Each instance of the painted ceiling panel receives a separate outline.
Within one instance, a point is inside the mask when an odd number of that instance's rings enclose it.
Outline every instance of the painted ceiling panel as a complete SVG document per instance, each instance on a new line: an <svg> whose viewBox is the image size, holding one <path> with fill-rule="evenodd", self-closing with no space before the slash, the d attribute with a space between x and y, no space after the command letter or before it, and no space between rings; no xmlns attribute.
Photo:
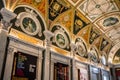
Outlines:
<svg viewBox="0 0 120 80"><path fill-rule="evenodd" d="M72 33L73 31L73 15L74 17L73 12L74 14L73 9L71 9L69 10L64 13L60 15L56 18L55 19L52 23L50 27L51 28L52 28L54 24L59 24L64 26L68 31Z"/></svg>
<svg viewBox="0 0 120 80"><path fill-rule="evenodd" d="M73 24L74 30L73 29L74 32L72 33L76 34L90 23L89 20L86 19L82 14L77 11L75 11L74 22L74 26Z"/></svg>
<svg viewBox="0 0 120 80"><path fill-rule="evenodd" d="M114 11L118 11L118 9L114 3L115 2L113 2L109 0L85 0L83 3L78 6L78 9L92 21L93 21L97 18L101 16L106 13L108 13Z"/></svg>
<svg viewBox="0 0 120 80"><path fill-rule="evenodd" d="M89 43L92 44L93 43L95 39L97 39L100 35L99 31L97 29L93 29L93 28L92 26L90 33L89 39Z"/></svg>
<svg viewBox="0 0 120 80"><path fill-rule="evenodd" d="M46 3L47 5L46 0L6 0L6 8L12 11L13 11L16 6L21 5L26 5L31 6L35 8L41 13L42 13L42 16L43 14L45 18L46 10Z"/></svg>
<svg viewBox="0 0 120 80"><path fill-rule="evenodd" d="M91 28L91 25L89 25L84 28L83 29L83 30L78 33L77 36L79 36L83 38L88 45L89 43L89 36Z"/></svg>
<svg viewBox="0 0 120 80"><path fill-rule="evenodd" d="M98 20L94 23L96 24L98 28L100 28L104 31L111 29L109 28L114 28L114 27L119 25L120 23L120 13L119 12L115 12L113 13L107 14L99 19L100 20Z"/></svg>
<svg viewBox="0 0 120 80"><path fill-rule="evenodd" d="M102 51L109 43L105 38L103 38L101 44L100 50Z"/></svg>
<svg viewBox="0 0 120 80"><path fill-rule="evenodd" d="M101 49L99 49L101 45L100 46L102 38L103 37L100 37L96 39L95 40L92 44L93 46L94 44L99 51Z"/></svg>
<svg viewBox="0 0 120 80"><path fill-rule="evenodd" d="M66 11L70 8L70 5L63 0L49 0L49 19L53 21L54 19L62 13Z"/></svg>

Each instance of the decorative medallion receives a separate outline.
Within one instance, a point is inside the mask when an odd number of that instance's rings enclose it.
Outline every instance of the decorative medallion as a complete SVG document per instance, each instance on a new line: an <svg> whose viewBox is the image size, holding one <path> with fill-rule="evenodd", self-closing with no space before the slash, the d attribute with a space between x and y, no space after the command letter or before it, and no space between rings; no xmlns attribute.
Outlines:
<svg viewBox="0 0 120 80"><path fill-rule="evenodd" d="M61 48L66 48L68 44L68 40L66 34L65 36L64 32L59 31L61 30L57 30L53 33L55 33L55 41L57 45Z"/></svg>
<svg viewBox="0 0 120 80"><path fill-rule="evenodd" d="M18 14L17 19L15 23L15 26L12 27L14 28L29 35L40 39L44 39L43 31L45 30L45 23L41 15L34 9L28 6L24 7L26 6L23 5L16 7L14 11L15 14L16 12L17 16Z"/></svg>
<svg viewBox="0 0 120 80"><path fill-rule="evenodd" d="M79 38L77 38L75 44L76 42L77 48L77 54L83 57L86 57L87 53L87 50L84 42Z"/></svg>
<svg viewBox="0 0 120 80"><path fill-rule="evenodd" d="M93 48L92 47L89 53L88 52L89 58L90 60L96 63L98 63L98 55L97 51Z"/></svg>
<svg viewBox="0 0 120 80"><path fill-rule="evenodd" d="M36 17L36 16L31 13L26 12L22 12L18 14L17 19L19 20L21 29L26 33L30 35L36 35L38 32L41 33L41 27L40 23Z"/></svg>
<svg viewBox="0 0 120 80"><path fill-rule="evenodd" d="M59 25L55 25L52 30L52 31L55 35L53 39L53 44L54 44L63 49L69 49L69 45L70 43L69 38L67 34L63 28Z"/></svg>

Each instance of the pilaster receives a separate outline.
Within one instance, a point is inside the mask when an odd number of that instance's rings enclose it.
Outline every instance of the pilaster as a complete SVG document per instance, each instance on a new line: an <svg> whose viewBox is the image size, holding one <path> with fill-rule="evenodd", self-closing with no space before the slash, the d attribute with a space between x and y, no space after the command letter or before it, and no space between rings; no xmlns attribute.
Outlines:
<svg viewBox="0 0 120 80"><path fill-rule="evenodd" d="M77 48L75 44L71 43L70 47L71 45L71 50L72 62L72 80L76 80L76 76L74 75L76 75L75 70L76 72L76 67L75 60L76 48Z"/></svg>
<svg viewBox="0 0 120 80"><path fill-rule="evenodd" d="M46 48L44 56L45 56L44 59L44 69L43 80L50 80L50 50L51 42L51 38L55 35L51 32L46 30L47 31L44 31L45 38L46 40L46 45L45 43L46 47Z"/></svg>
<svg viewBox="0 0 120 80"><path fill-rule="evenodd" d="M0 31L0 80L2 76L2 70L4 66L5 55L6 51L5 52L7 45L7 39L8 31L9 27L13 24L9 22L16 17L16 14L15 14L4 8L2 8L0 12L3 18L2 20L1 18Z"/></svg>

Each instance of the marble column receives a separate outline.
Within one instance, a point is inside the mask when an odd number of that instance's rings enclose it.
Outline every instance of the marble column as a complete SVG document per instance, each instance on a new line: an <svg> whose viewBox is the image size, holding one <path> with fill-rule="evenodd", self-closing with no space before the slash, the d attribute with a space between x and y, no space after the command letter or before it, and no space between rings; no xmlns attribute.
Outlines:
<svg viewBox="0 0 120 80"><path fill-rule="evenodd" d="M12 24L9 22L16 17L16 14L15 14L4 8L2 8L0 12L3 18L2 20L1 18L0 31L0 80L3 75L1 74L3 74L2 71L5 64L5 62L4 64L6 50L7 42L8 30L9 28Z"/></svg>
<svg viewBox="0 0 120 80"><path fill-rule="evenodd" d="M77 48L75 44L71 43L70 46L71 46L71 50L72 62L72 80L76 80L76 71L75 73L76 69L75 58L76 50Z"/></svg>
<svg viewBox="0 0 120 80"><path fill-rule="evenodd" d="M2 80L11 80L11 73L13 66L12 67L13 63L14 53L17 52L17 49L13 47L9 47L7 53L6 64L4 74L4 76Z"/></svg>
<svg viewBox="0 0 120 80"><path fill-rule="evenodd" d="M51 42L51 38L55 35L51 32L46 30L47 31L44 31L45 38L46 40L46 45L45 43L46 47L46 48L44 56L44 67L43 76L43 80L50 80L50 50Z"/></svg>
<svg viewBox="0 0 120 80"><path fill-rule="evenodd" d="M1 80L3 67L5 64L4 62L5 58L5 53L7 42L7 32L8 34L7 30L2 29L2 27L4 26L0 25L0 29L1 27L0 32L0 78Z"/></svg>

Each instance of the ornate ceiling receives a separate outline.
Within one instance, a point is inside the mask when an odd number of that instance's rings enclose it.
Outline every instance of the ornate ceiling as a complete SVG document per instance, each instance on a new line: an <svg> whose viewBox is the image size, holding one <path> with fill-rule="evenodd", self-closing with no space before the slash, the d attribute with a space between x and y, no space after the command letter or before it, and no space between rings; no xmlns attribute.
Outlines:
<svg viewBox="0 0 120 80"><path fill-rule="evenodd" d="M81 46L85 45L84 50L84 52L90 51L92 46L93 47L95 48L97 53L101 56L103 53L107 55L112 54L116 54L111 52L111 50L116 44L120 48L120 5L120 0L3 0L4 4L5 7L18 15L17 18L17 25L16 24L13 26L17 26L19 27L11 27L13 28L23 32L33 37L38 38L42 40L44 39L44 36L42 36L42 32L46 29L48 29L55 34L56 38L53 39L53 45L68 51L70 50L70 44L71 42L76 43L80 43L78 39L80 38L82 42ZM19 21L21 16L25 16L25 15L28 17L33 18L33 16L36 18L32 19L34 20L33 24L40 23L35 26L43 26L40 28L35 28L36 31L33 31L32 35L29 31L25 32L24 28L20 29L19 26L21 26L22 26ZM31 14L32 16L28 16L28 14L23 12L27 12ZM56 42L61 38L60 43ZM25 18L27 19L22 19L25 21L29 18ZM35 16L38 15L39 15L39 17ZM109 59L108 56L107 59Z"/></svg>

